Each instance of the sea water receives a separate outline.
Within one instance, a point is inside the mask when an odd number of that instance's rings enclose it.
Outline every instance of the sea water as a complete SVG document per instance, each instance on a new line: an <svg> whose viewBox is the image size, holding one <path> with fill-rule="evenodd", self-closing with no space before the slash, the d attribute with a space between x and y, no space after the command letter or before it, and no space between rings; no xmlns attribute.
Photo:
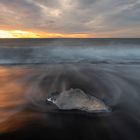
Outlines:
<svg viewBox="0 0 140 140"><path fill-rule="evenodd" d="M0 42L0 139L71 139L93 139L97 140L99 139L116 140L120 139L135 140L140 140L140 135L139 131L140 127L140 49L140 39L1 39ZM90 113L79 110L60 110L55 106L46 102L47 96L49 93L66 91L70 89L79 89L89 96L95 97L99 99L111 108L111 112L94 113Z"/></svg>

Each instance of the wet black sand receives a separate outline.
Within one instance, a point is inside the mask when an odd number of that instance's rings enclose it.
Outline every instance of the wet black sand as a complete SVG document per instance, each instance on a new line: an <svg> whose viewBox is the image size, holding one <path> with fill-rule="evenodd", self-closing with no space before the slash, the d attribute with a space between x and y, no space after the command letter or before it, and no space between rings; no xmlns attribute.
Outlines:
<svg viewBox="0 0 140 140"><path fill-rule="evenodd" d="M67 64L47 65L5 66L0 66L0 82L1 86L0 97L1 102L0 105L0 139L4 140L35 139L78 139L110 140L140 140L140 134L139 132L140 128L140 90L140 65L128 65L94 64L78 64ZM55 90L61 91L70 88L79 88L86 92L99 98L112 108L112 112L108 113L92 113L92 114L77 110L65 111L60 111L54 106L45 103L46 94Z"/></svg>

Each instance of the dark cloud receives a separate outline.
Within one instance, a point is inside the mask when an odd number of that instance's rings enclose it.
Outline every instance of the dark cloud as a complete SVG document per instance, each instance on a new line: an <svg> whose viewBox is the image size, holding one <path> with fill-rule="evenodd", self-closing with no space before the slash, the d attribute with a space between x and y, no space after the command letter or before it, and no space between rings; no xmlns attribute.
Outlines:
<svg viewBox="0 0 140 140"><path fill-rule="evenodd" d="M101 35L107 35L117 37L122 36L126 38L128 34L134 36L140 37L140 32L137 31L140 29L140 0L122 0L124 1L116 0L106 0L108 1L102 0L0 0L0 27L6 26L15 29L29 29L38 30L44 32L71 33L85 33Z"/></svg>
<svg viewBox="0 0 140 140"><path fill-rule="evenodd" d="M40 18L41 13L39 7L34 4L30 2L23 0L11 0L13 1L5 0L1 0L0 3L1 10L0 11L0 20L3 20L4 24L7 25L14 27L14 28L20 26L26 26L24 27L32 25L33 22L34 24L34 20L38 18L39 16Z"/></svg>

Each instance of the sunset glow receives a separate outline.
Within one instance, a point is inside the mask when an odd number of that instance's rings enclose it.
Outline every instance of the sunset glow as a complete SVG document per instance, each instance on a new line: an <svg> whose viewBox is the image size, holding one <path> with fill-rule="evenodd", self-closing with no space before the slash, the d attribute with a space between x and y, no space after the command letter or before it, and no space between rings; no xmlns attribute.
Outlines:
<svg viewBox="0 0 140 140"><path fill-rule="evenodd" d="M10 32L2 30L0 30L0 38L14 38L14 37Z"/></svg>
<svg viewBox="0 0 140 140"><path fill-rule="evenodd" d="M140 20L139 16L140 14L140 10L139 6L140 4L140 0L133 0L135 1L129 0L122 1L114 0L115 1L110 0L106 1L88 0L28 0L0 0L0 38L96 38L125 38L130 37L134 38L140 37L140 25L139 27Z"/></svg>
<svg viewBox="0 0 140 140"><path fill-rule="evenodd" d="M52 33L42 33L38 32L40 33L28 31L16 30L4 31L6 30L0 30L0 38L86 38L91 36L87 34L68 34Z"/></svg>

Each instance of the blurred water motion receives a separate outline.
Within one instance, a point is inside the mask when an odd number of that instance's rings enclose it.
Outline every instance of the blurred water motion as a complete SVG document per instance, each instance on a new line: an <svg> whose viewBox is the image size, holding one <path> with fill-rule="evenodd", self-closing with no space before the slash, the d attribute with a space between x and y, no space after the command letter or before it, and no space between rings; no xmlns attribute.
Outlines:
<svg viewBox="0 0 140 140"><path fill-rule="evenodd" d="M124 39L1 39L0 42L0 120L0 140L7 140L48 139L77 139L112 140L140 140L140 134L139 132L140 128L140 64L140 39L129 39ZM92 95L103 101L108 106L112 108L112 112L108 113L88 113L76 110L64 111L58 110L56 106L51 104L46 103L47 94L54 92L62 92L71 88L75 89L77 88L92 96Z"/></svg>
<svg viewBox="0 0 140 140"><path fill-rule="evenodd" d="M69 139L75 138L104 139L116 139L138 140L140 137L139 131L140 127L140 74L140 65L116 65L98 64L100 65L92 64L78 64L68 64L46 65L10 66L1 66L0 69L0 138L12 138L23 139L38 138L42 139L46 138L64 138L66 139L69 134ZM56 91L61 91L72 88L80 88L88 94L93 95L104 101L108 105L112 108L112 112L108 114L104 113L100 114L90 114L83 112L73 110L64 112L57 109L56 107L46 103L45 101L48 93Z"/></svg>

